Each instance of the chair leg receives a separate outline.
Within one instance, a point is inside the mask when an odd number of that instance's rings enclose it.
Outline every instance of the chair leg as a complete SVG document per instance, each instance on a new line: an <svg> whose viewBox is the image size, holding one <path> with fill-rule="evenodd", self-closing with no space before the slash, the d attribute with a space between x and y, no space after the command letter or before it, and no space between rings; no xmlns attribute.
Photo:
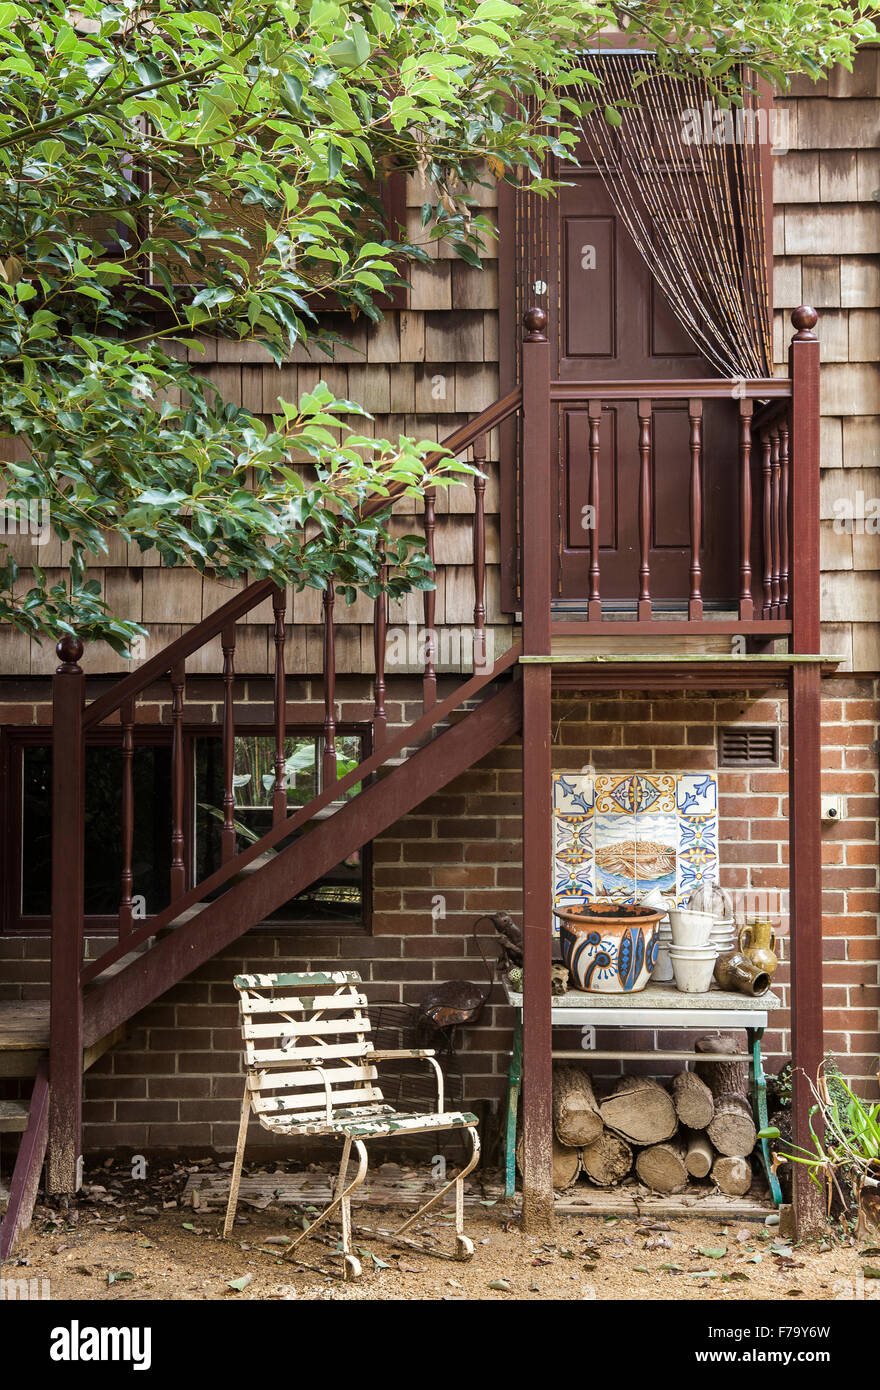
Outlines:
<svg viewBox="0 0 880 1390"><path fill-rule="evenodd" d="M352 1143L351 1136L346 1136L335 1195L339 1198L341 1211L341 1228L343 1259L343 1278L360 1279L362 1272L360 1262L352 1252L351 1245L351 1222L350 1193L346 1190L345 1183Z"/></svg>
<svg viewBox="0 0 880 1390"><path fill-rule="evenodd" d="M401 1225L393 1231L373 1228L355 1227L357 1233L377 1239L386 1244L418 1250L423 1253L440 1258L470 1259L474 1252L473 1242L463 1234L464 1202L464 1181L477 1164L480 1156L480 1144L478 1132L474 1127L468 1126L467 1131L471 1141L472 1152L467 1164L432 1197ZM454 1257L441 1250L435 1249L423 1242L405 1237L403 1233L415 1224L433 1207L442 1200L454 1186L455 1192L455 1222L456 1248Z"/></svg>
<svg viewBox="0 0 880 1390"><path fill-rule="evenodd" d="M323 1226L337 1209L341 1208L343 1255L343 1274L345 1279L358 1279L361 1274L361 1263L351 1251L351 1234L350 1203L351 1193L364 1182L368 1164L367 1146L361 1140L346 1138L334 1198L309 1226L283 1251L283 1259L290 1260L294 1250L305 1240L315 1235L319 1227ZM352 1144L356 1149L358 1157L358 1167L354 1179L349 1183L345 1183Z"/></svg>
<svg viewBox="0 0 880 1390"><path fill-rule="evenodd" d="M241 1173L250 1111L250 1091L246 1080L242 1105L236 1151L231 1178L229 1197L223 1231L223 1239L227 1239L233 1227L237 1207Z"/></svg>

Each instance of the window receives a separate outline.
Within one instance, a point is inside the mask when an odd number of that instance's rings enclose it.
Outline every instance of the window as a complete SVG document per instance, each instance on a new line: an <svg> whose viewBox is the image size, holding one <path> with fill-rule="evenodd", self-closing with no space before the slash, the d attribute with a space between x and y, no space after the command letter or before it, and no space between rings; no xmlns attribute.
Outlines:
<svg viewBox="0 0 880 1390"><path fill-rule="evenodd" d="M85 868L85 912L92 917L110 917L118 913L122 862L119 830L122 783L122 759L119 747L93 746L86 749ZM132 869L134 878L133 893L143 896L148 904L168 895L171 831L170 746L140 745L135 750L133 762L134 818ZM23 747L21 759L21 832L17 843L20 871L20 913L23 918L48 918L51 910L51 800L52 748L38 744Z"/></svg>
<svg viewBox="0 0 880 1390"><path fill-rule="evenodd" d="M11 736L6 802L8 867L4 877L4 929L14 931L49 931L51 906L51 745L35 738ZM122 791L122 757L117 736L99 736L86 749L85 806L85 908L89 931L116 932L122 865L120 814ZM171 856L171 747L169 731L137 728L132 768L134 793L133 896L142 898L148 918L168 903ZM185 733L185 770L184 829L188 887L220 868L223 791L222 739L219 733L200 730ZM368 917L369 853L361 849L274 913L272 922L363 925ZM245 731L236 736L234 754L236 851L243 851L271 828L274 779L274 736ZM286 792L289 813L308 803L322 788L322 737L314 732L295 732L285 739ZM338 733L336 749L339 778L355 767L364 755L364 738L359 732Z"/></svg>
<svg viewBox="0 0 880 1390"><path fill-rule="evenodd" d="M272 827L272 799L274 784L274 737L261 734L237 735L234 752L234 819L238 852L260 839ZM195 781L194 833L197 880L202 880L221 866L221 843L223 788L222 740L217 736L195 737L194 777ZM273 921L363 921L364 912L363 851L358 851L275 913ZM323 740L313 734L296 734L285 739L285 760L288 807L290 814L324 790L321 773ZM336 741L337 774L340 778L357 766L364 756L360 734L338 735ZM357 793L358 785L348 793L348 798Z"/></svg>

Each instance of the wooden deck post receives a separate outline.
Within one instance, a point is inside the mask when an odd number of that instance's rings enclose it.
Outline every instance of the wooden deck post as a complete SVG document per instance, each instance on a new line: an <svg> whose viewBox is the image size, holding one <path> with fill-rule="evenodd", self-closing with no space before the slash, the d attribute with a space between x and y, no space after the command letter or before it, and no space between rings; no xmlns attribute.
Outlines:
<svg viewBox="0 0 880 1390"><path fill-rule="evenodd" d="M49 1193L74 1193L80 1178L83 1037L81 973L83 946L84 882L84 742L82 722L84 699L84 674L79 664L84 645L74 636L64 636L55 648L61 661L53 678L52 789L52 925L50 987L49 1109L46 1184Z"/></svg>
<svg viewBox="0 0 880 1390"><path fill-rule="evenodd" d="M809 1123L813 1097L810 1087L824 1053L822 1006L821 809L821 671L816 665L793 667L789 683L789 745L790 919L794 1143L811 1149ZM793 312L791 320L796 330L790 349L789 364L792 383L791 440L791 533L797 544L797 561L791 572L792 651L818 655L820 648L819 501L820 457L819 342L814 330L818 317L815 310L804 305ZM798 1238L814 1233L824 1226L823 1197L801 1165L795 1165L794 1182L795 1216Z"/></svg>
<svg viewBox="0 0 880 1390"><path fill-rule="evenodd" d="M551 1003L550 968L552 955L551 730L552 667L548 665L526 665L523 669L523 915L524 937L523 1100L524 1159L523 1164L523 1230L535 1232L547 1229L553 1222L551 1078ZM546 313L532 308L525 316L526 335L523 346L523 515L527 520L522 537L523 651L530 655L549 655L551 648L551 457L550 346L546 334Z"/></svg>
<svg viewBox="0 0 880 1390"><path fill-rule="evenodd" d="M793 627L791 648L795 652L817 654L820 648L820 599L819 566L820 511L819 496L820 472L820 395L819 378L820 344L814 329L819 317L813 308L802 306L793 311L791 318L796 331L789 348L789 371L792 383L790 447L790 531L797 544L797 563L792 566L789 585L789 597Z"/></svg>

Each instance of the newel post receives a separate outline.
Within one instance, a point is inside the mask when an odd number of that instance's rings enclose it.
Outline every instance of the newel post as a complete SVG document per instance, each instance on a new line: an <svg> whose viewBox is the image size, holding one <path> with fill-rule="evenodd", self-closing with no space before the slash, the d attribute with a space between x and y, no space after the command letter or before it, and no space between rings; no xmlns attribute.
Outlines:
<svg viewBox="0 0 880 1390"><path fill-rule="evenodd" d="M538 1232L553 1222L551 1085L552 1081L550 968L552 959L551 734L552 665L526 662L523 667L523 915L524 955L523 1084L523 1230ZM552 581L550 344L546 335L547 317L542 309L530 309L524 317L526 331L522 355L523 418L522 495L522 623L524 656L550 656L551 647L551 585Z"/></svg>
<svg viewBox="0 0 880 1390"><path fill-rule="evenodd" d="M53 678L52 784L52 916L51 933L49 1079L50 1084L46 1182L49 1193L74 1193L80 1182L83 1029L81 973L83 953L85 761L83 726L84 674L79 664L84 646L75 636L64 636L55 648L61 661Z"/></svg>
<svg viewBox="0 0 880 1390"><path fill-rule="evenodd" d="M793 1137L796 1145L811 1150L810 1113L814 1100L811 1088L824 1053L822 980L821 707L821 670L817 663L794 664L789 679L789 806L790 865L789 922L791 962L791 1022L793 1073ZM791 315L795 330L789 361L792 383L790 516L793 563L790 578L793 653L817 655L820 649L819 479L820 455L819 341L814 331L818 316L813 308L802 306ZM823 1196L801 1165L793 1165L795 1219L798 1238L818 1232L824 1225Z"/></svg>
<svg viewBox="0 0 880 1390"><path fill-rule="evenodd" d="M790 599L793 628L792 649L796 652L816 654L820 649L820 612L819 608L820 576L819 544L820 540L820 386L819 379L820 345L815 329L818 319L817 311L807 305L793 310L792 322L796 330L789 349L789 371L792 383L790 455L790 527L797 561L790 576Z"/></svg>

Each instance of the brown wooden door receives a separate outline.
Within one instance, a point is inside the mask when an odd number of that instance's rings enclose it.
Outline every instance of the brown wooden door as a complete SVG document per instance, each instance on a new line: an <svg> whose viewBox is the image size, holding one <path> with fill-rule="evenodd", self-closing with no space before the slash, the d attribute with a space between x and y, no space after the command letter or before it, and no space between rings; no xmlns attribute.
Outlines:
<svg viewBox="0 0 880 1390"><path fill-rule="evenodd" d="M672 313L614 207L599 176L585 168L562 176L572 181L556 198L557 220L551 240L549 285L559 288L558 303L550 305L550 331L557 348L556 374L560 380L644 382L717 376ZM650 419L651 445L652 519L650 542L651 593L656 606L680 606L688 597L690 560L689 496L690 462L688 400L685 393L679 400L653 402ZM638 402L619 400L603 407L599 435L601 592L604 606L629 606L637 598L639 561L638 506L640 464ZM706 402L703 417L703 595L716 603L732 601L733 545L735 540L737 403ZM589 409L580 405L561 408L558 439L557 569L556 598L564 606L579 607L589 591Z"/></svg>

